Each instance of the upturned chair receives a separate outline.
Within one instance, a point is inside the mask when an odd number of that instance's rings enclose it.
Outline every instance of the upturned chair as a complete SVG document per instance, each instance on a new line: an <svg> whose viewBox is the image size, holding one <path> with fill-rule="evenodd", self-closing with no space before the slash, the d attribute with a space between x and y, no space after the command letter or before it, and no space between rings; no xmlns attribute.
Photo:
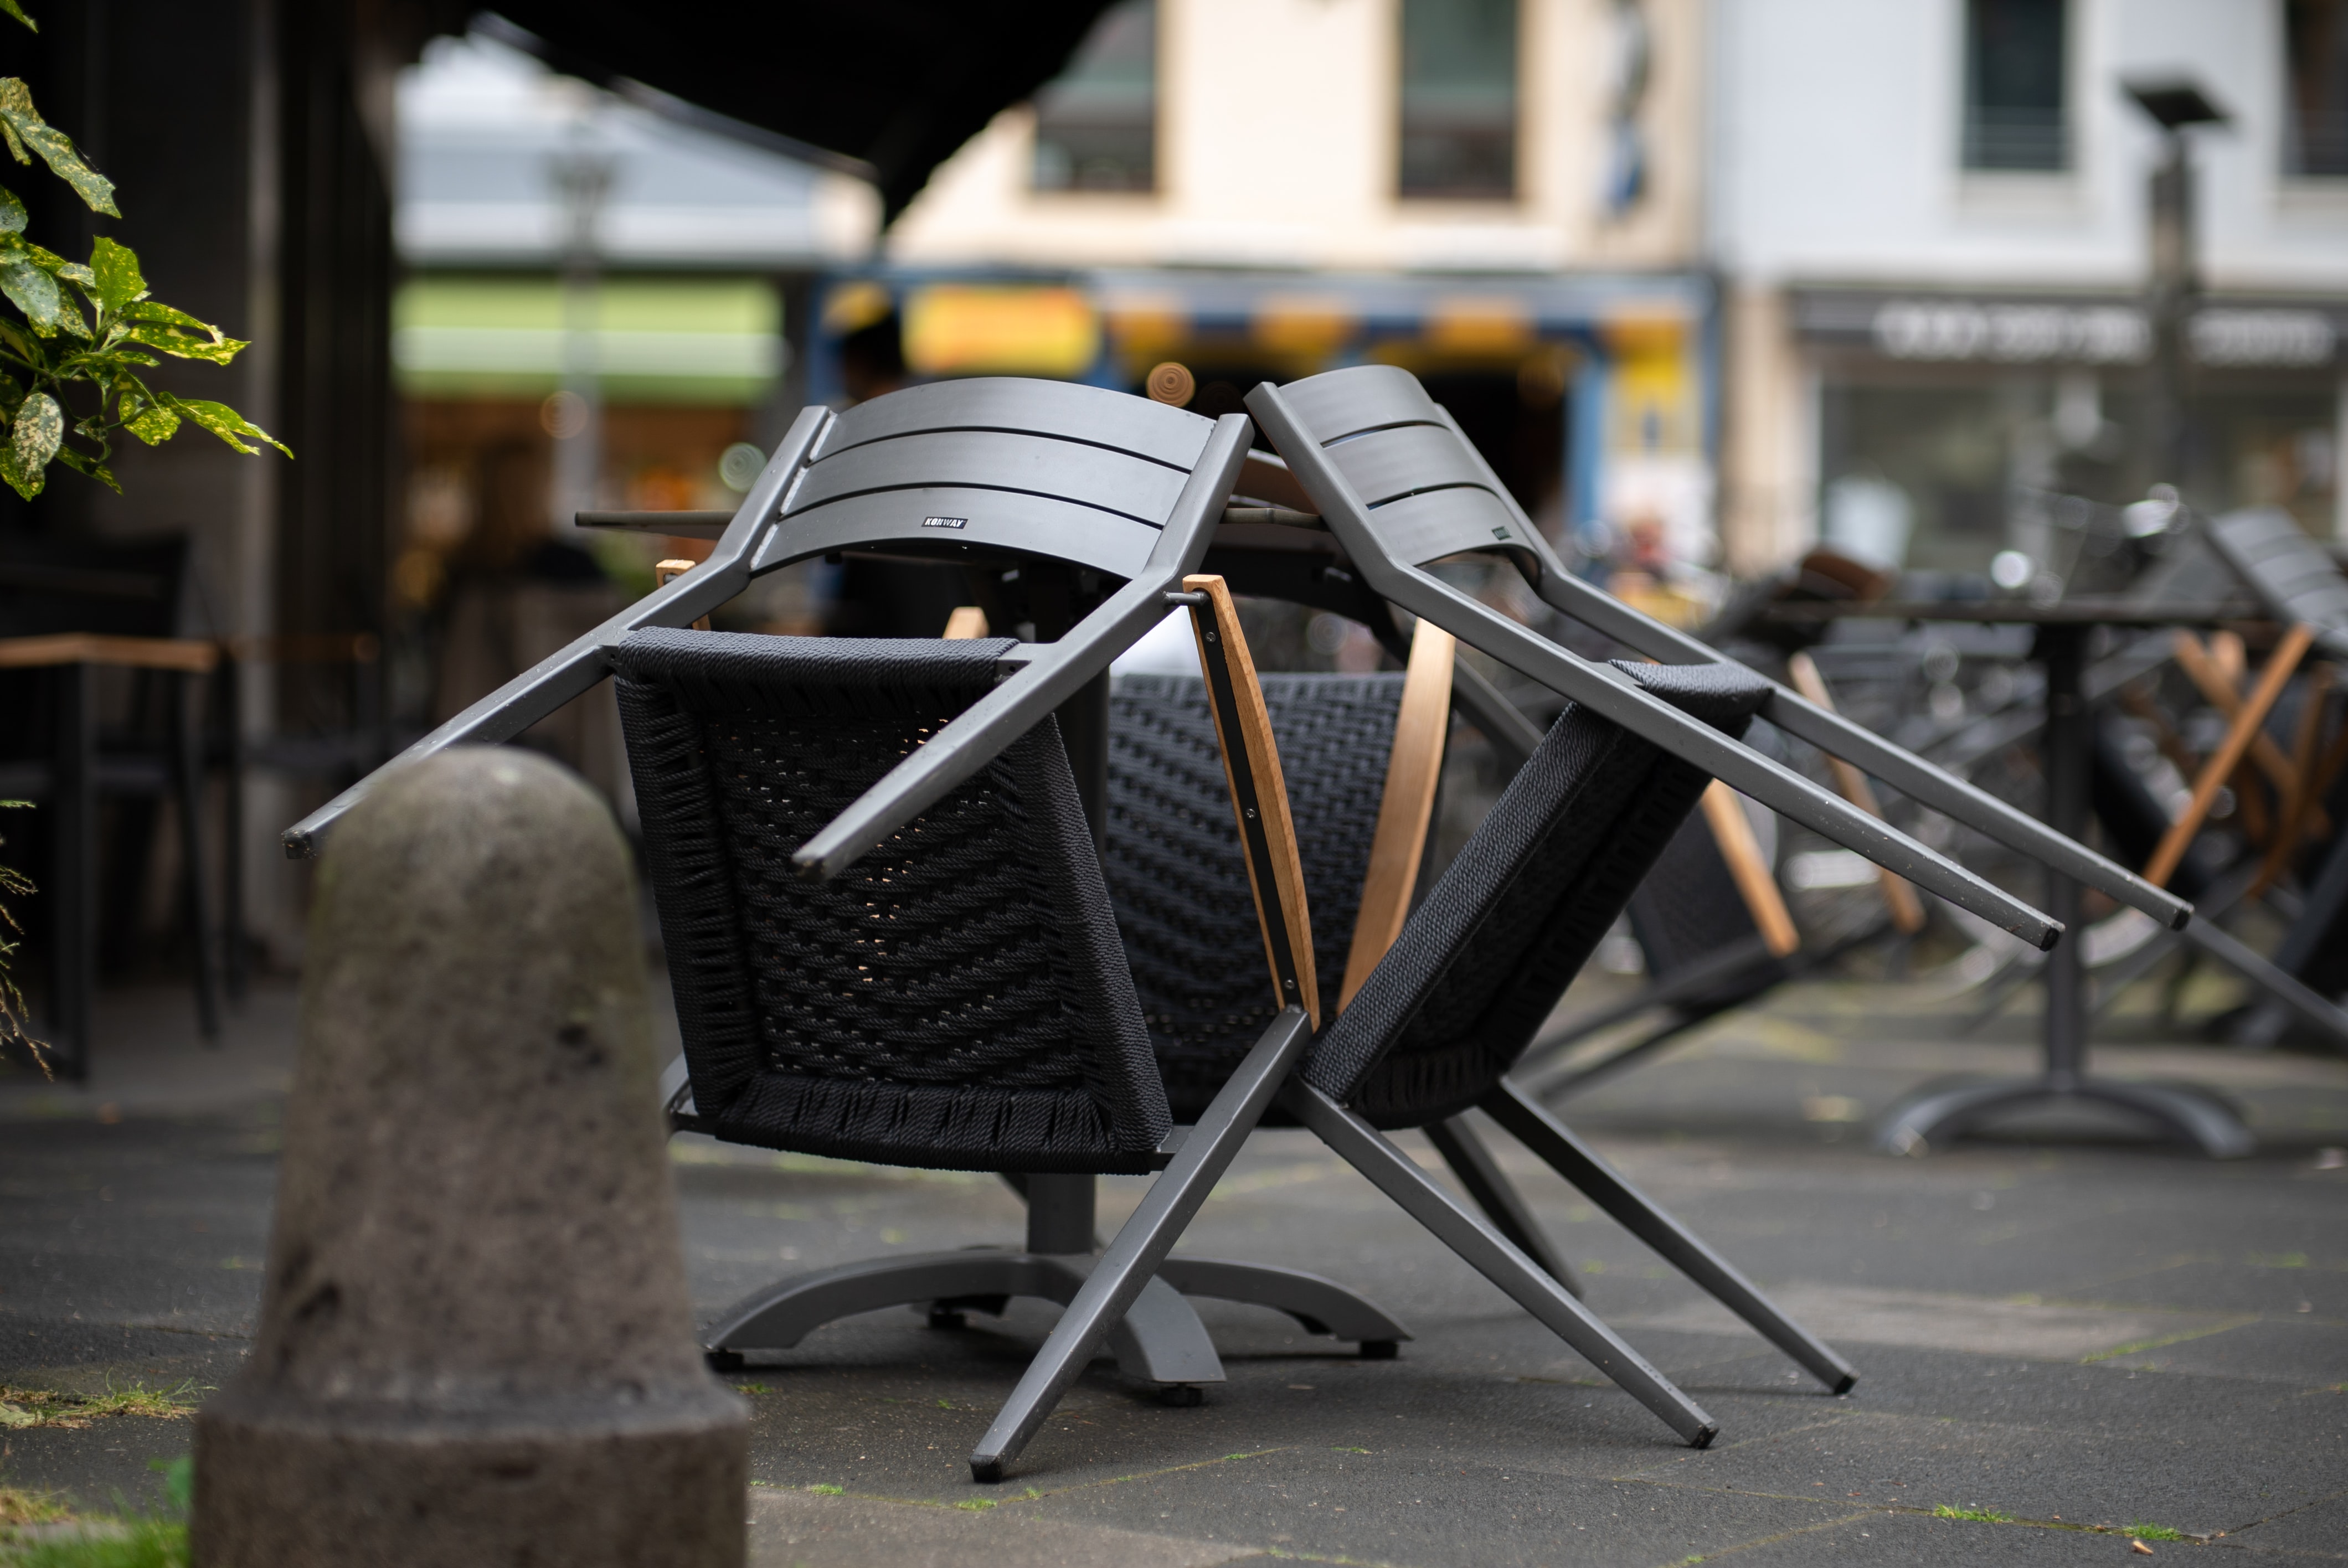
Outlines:
<svg viewBox="0 0 2348 1568"><path fill-rule="evenodd" d="M1671 665L1729 665L1761 683L1759 716L1925 804L2153 917L2168 929L2186 927L2192 906L2000 801L1696 641L1639 612L1570 573L1449 416L1406 370L1372 364L1334 371L1278 387L1267 382L1247 395L1248 407L1277 451L1302 527L1326 528L1349 573L1383 600L1435 621L1465 643L1698 765L1732 788L2042 948L2061 936L2057 923L1855 805L1663 702L1627 680L1459 590L1426 569L1434 561L1468 553L1496 554L1517 569L1540 600L1643 656ZM1238 484L1251 494L1275 488L1252 461Z"/></svg>
<svg viewBox="0 0 2348 1568"><path fill-rule="evenodd" d="M1220 515L1249 437L1243 416L1216 422L1095 388L995 379L918 387L837 415L810 408L725 529L711 558L409 749L409 758L462 742L506 738L614 671L685 1048L662 1087L675 1123L737 1141L892 1163L1019 1173L1030 1201L1027 1247L848 1266L761 1290L720 1318L705 1340L716 1361L792 1345L822 1321L891 1303L936 1303L942 1317L1014 1294L1057 1299L1082 1353L1023 1383L1004 1415L1023 1434L994 1451L998 1471L1104 1340L1130 1372L1190 1403L1223 1372L1193 1311L1155 1270L1308 1041L1312 987L1288 956L1307 930L1272 745L1234 613L1195 567ZM1203 617L1198 644L1215 687L1227 774L1282 1004L1189 1125L1175 1124L1154 1066L1099 873L1109 663L1172 605ZM686 630L761 571L839 550L912 554L965 563L1004 623L1031 621L1042 641L779 639ZM1365 1299L1298 1270L1204 1260L1189 1288L1275 1307L1379 1356L1407 1332ZM1094 1175L1160 1171L1140 1210L1105 1253L1093 1256ZM288 832L289 849L311 849L366 782Z"/></svg>

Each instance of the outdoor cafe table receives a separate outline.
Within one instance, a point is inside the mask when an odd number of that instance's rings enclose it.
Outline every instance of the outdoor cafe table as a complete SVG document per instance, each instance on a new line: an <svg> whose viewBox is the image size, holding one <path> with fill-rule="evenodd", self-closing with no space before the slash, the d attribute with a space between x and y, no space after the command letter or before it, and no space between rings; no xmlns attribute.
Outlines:
<svg viewBox="0 0 2348 1568"><path fill-rule="evenodd" d="M2214 1158L2240 1157L2255 1145L2234 1107L2211 1091L2185 1082L2121 1081L2090 1075L2087 1045L2089 1006L2080 928L2082 886L2050 871L2045 909L2065 927L2065 935L2046 956L2043 1069L2039 1075L1929 1088L1893 1109L1878 1130L1879 1143L1896 1153L1916 1153L2020 1113L2100 1102L2143 1118ZM2087 640L2099 626L2147 628L2242 624L2240 608L2082 600L2043 606L2003 600L1794 602L1773 607L1765 619L1784 627L1847 619L2028 626L2035 629L2032 655L2045 673L2045 824L2073 840L2084 837L2090 810L2092 723L2083 689Z"/></svg>

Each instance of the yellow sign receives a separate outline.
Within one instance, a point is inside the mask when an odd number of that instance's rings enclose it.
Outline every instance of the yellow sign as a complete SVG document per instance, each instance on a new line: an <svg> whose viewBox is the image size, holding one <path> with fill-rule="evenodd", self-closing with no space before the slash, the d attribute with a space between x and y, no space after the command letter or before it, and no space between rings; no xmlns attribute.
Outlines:
<svg viewBox="0 0 2348 1568"><path fill-rule="evenodd" d="M1428 344L1439 352L1459 354L1511 354L1521 352L1534 341L1535 328L1529 313L1521 300L1507 295L1463 295L1437 299L1427 313L1425 334Z"/></svg>
<svg viewBox="0 0 2348 1568"><path fill-rule="evenodd" d="M938 283L912 290L902 315L906 364L916 373L930 375L994 374L1067 378L1081 374L1094 364L1100 348L1100 327L1093 308L1077 290L1055 286L949 284Z"/></svg>
<svg viewBox="0 0 2348 1568"><path fill-rule="evenodd" d="M1253 342L1272 353L1323 357L1335 351L1354 330L1355 315L1345 301L1327 295L1302 294L1274 294L1264 297L1256 306L1251 328Z"/></svg>

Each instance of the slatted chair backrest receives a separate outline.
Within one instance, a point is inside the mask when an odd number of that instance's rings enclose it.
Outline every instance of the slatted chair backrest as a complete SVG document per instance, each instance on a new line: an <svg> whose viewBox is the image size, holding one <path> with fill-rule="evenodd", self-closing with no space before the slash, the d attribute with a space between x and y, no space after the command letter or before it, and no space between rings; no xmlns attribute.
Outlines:
<svg viewBox="0 0 2348 1568"><path fill-rule="evenodd" d="M2286 623L2304 623L2315 629L2317 644L2335 658L2348 658L2348 572L2281 507L2242 508L2208 520L2207 528L2212 545L2274 617Z"/></svg>
<svg viewBox="0 0 2348 1568"><path fill-rule="evenodd" d="M1018 646L1003 658L1002 682L802 845L798 863L803 875L835 876L1062 705L1164 616L1165 600L1200 563L1250 444L1250 422L1236 414L1214 421L1107 389L1012 378L982 378L906 388L839 414L819 406L802 412L705 560L425 737L399 758L409 761L451 744L506 741L604 678L616 647L639 629L688 626L740 593L756 575L814 556L857 549L953 559L1057 561L1123 582L1056 641ZM369 786L365 780L287 831L289 852L313 855L326 830Z"/></svg>
<svg viewBox="0 0 2348 1568"><path fill-rule="evenodd" d="M832 419L784 497L778 521L754 559L754 570L842 549L903 549L948 559L985 554L1065 560L1131 579L1145 569L1216 428L1214 421L1148 400L1077 384L1010 378L976 378L908 388L860 405Z"/></svg>
<svg viewBox="0 0 2348 1568"><path fill-rule="evenodd" d="M1649 657L1672 665L1732 664L1716 651L1632 609L1569 574L1455 423L1406 370L1375 364L1335 371L1282 386L1263 384L1248 395L1249 406L1365 580L1385 599L1438 624L1471 646L1682 756L1745 794L2043 948L2062 931L2049 917L1873 816L1484 604L1424 569L1429 562L1470 551L1498 552L1515 561L1544 601ZM2176 927L2190 917L2189 906L2011 807L1773 682L1764 682L1763 716L1915 797Z"/></svg>

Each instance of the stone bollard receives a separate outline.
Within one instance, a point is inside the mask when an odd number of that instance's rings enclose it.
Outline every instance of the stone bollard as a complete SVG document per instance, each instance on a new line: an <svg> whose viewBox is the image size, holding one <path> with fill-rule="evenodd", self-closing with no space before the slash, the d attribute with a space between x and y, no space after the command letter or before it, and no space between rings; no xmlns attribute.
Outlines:
<svg viewBox="0 0 2348 1568"><path fill-rule="evenodd" d="M695 1338L660 1117L629 854L606 806L576 778L528 752L476 747L448 753L390 775L342 824L319 870L295 1068L258 1336L247 1365L197 1416L191 1551L198 1568L559 1563L565 1568L696 1568L745 1562L747 1411L708 1374Z"/></svg>

